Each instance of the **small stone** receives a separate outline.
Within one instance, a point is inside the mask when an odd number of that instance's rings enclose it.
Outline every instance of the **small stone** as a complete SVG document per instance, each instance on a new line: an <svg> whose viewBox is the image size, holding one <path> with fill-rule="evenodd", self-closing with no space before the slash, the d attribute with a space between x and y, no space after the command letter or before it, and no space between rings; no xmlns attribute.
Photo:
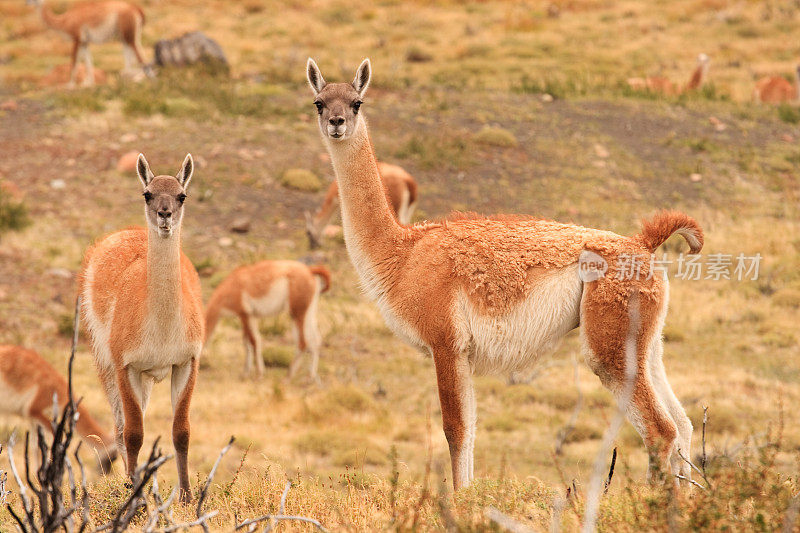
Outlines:
<svg viewBox="0 0 800 533"><path fill-rule="evenodd" d="M710 118L709 116L709 121L714 127L715 131L721 132L727 129L727 125L725 125L722 121L717 118L713 116L711 116Z"/></svg>
<svg viewBox="0 0 800 533"><path fill-rule="evenodd" d="M597 156L604 159L609 157L610 153L609 152L605 147L598 143L594 144L594 149Z"/></svg>
<svg viewBox="0 0 800 533"><path fill-rule="evenodd" d="M541 100L544 102L549 103L554 101L554 97L551 95L547 93L541 95Z"/></svg>
<svg viewBox="0 0 800 533"><path fill-rule="evenodd" d="M139 152L137 151L129 151L122 155L118 160L116 166L117 171L122 172L130 172L135 170L137 164Z"/></svg>
<svg viewBox="0 0 800 533"><path fill-rule="evenodd" d="M62 190L66 188L66 182L62 179L55 179L50 182L50 187L56 190Z"/></svg>
<svg viewBox="0 0 800 533"><path fill-rule="evenodd" d="M794 141L794 137L790 134L786 133L788 134L783 134L781 137L782 140L788 143L793 143Z"/></svg>
<svg viewBox="0 0 800 533"><path fill-rule="evenodd" d="M222 247L229 247L233 245L233 241L234 240L229 237L223 237L219 239L218 244Z"/></svg>
<svg viewBox="0 0 800 533"><path fill-rule="evenodd" d="M690 176L690 181L693 182L700 182L702 179L702 175L698 173L692 173Z"/></svg>
<svg viewBox="0 0 800 533"><path fill-rule="evenodd" d="M277 228L283 230L288 228L288 224L284 221L279 221L276 225Z"/></svg>
<svg viewBox="0 0 800 533"><path fill-rule="evenodd" d="M63 163L68 167L74 167L76 164L76 159L74 158L69 158Z"/></svg>
<svg viewBox="0 0 800 533"><path fill-rule="evenodd" d="M244 234L250 231L251 222L249 218L241 217L234 220L230 227L230 231L236 233L240 233Z"/></svg>
<svg viewBox="0 0 800 533"><path fill-rule="evenodd" d="M17 110L19 106L18 105L16 101L12 99L9 99L0 104L0 110L9 111L13 111Z"/></svg>

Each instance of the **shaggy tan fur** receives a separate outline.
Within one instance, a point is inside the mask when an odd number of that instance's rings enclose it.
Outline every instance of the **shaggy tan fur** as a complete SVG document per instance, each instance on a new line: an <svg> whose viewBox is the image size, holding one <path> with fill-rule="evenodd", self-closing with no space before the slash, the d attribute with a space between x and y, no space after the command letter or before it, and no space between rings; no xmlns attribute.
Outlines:
<svg viewBox="0 0 800 533"><path fill-rule="evenodd" d="M672 472L690 475L677 450L689 453L691 425L667 381L661 358L662 348L660 334L666 312L667 284L659 275L650 275L649 255L674 232L682 235L696 253L702 245L702 231L695 221L682 213L664 212L644 224L641 235L623 236L606 231L526 217L457 215L449 220L403 227L393 217L382 188L367 124L360 110L371 72L368 59L361 64L352 83L326 83L313 60L308 61L308 79L315 96L319 125L339 182L344 234L348 252L368 296L376 301L389 327L403 339L433 356L437 376L444 431L449 444L455 489L468 485L472 478L475 435L476 402L471 381L473 372L495 369L506 370L529 364L553 349L566 333L580 324L588 363L602 381L620 400L626 400L629 417L654 456L668 462ZM584 283L578 276L578 263L582 251L593 251L609 263L605 277ZM632 346L638 370L632 399L623 398L628 345ZM624 256L640 258L638 276L620 276Z"/></svg>

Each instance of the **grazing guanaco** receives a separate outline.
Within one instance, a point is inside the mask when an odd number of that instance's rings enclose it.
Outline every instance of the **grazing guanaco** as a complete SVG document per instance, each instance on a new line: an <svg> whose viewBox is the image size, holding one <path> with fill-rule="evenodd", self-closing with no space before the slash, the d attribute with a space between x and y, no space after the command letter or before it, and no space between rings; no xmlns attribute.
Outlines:
<svg viewBox="0 0 800 533"><path fill-rule="evenodd" d="M472 374L505 373L531 365L553 349L565 334L579 326L587 363L619 401L628 398L625 410L655 459L668 463L672 473L690 476L687 464L678 455L689 456L692 425L668 383L662 360L662 330L667 309L668 281L652 272L649 262L652 252L675 232L685 237L693 254L702 248L703 233L696 221L681 212L663 212L645 222L640 234L631 236L529 217L460 215L444 221L401 226L394 217L384 194L362 105L372 75L369 59L362 62L352 83L326 83L315 62L309 58L306 75L315 97L319 126L339 184L344 237L348 253L367 295L376 302L388 326L404 341L432 355L437 379L444 431L450 449L454 488L465 487L472 479L477 406L472 381ZM607 263L606 275L584 282L579 274L580 258L591 251ZM632 394L624 394L627 345L633 346L638 366ZM637 256L642 263L633 277L625 276L625 258Z"/></svg>
<svg viewBox="0 0 800 533"><path fill-rule="evenodd" d="M702 52L697 58L697 64L688 82L683 86L679 86L668 79L661 76L653 76L645 78L628 78L627 83L630 88L639 91L647 91L669 95L675 95L697 90L701 87L707 77L710 61L710 57Z"/></svg>
<svg viewBox="0 0 800 533"><path fill-rule="evenodd" d="M302 353L308 350L311 355L311 378L318 380L318 364L321 341L317 320L317 311L319 296L330 288L330 271L324 266L308 266L295 260L266 261L240 266L224 279L212 294L207 307L206 318L206 343L210 337L223 310L238 316L242 324L246 354L245 363L245 373L250 373L254 367L259 377L264 374L264 362L261 353L261 339L256 318L276 315L287 308L291 317L293 330L297 345L297 353L290 367L289 377L293 377L298 369Z"/></svg>
<svg viewBox="0 0 800 533"><path fill-rule="evenodd" d="M388 202L401 225L406 225L410 223L416 206L417 196L417 184L415 179L401 167L378 161L378 168L386 193ZM338 207L339 201L338 186L335 180L329 186L322 205L316 213L312 216L309 212L305 212L306 224L306 231L311 249L318 248L321 244L322 235L326 225Z"/></svg>
<svg viewBox="0 0 800 533"><path fill-rule="evenodd" d="M753 97L757 102L764 103L781 103L796 100L800 101L800 65L797 65L795 72L796 83L793 84L783 77L779 76L764 77L758 80L754 90Z"/></svg>
<svg viewBox="0 0 800 533"><path fill-rule="evenodd" d="M52 433L53 401L56 394L59 408L63 410L68 400L68 385L66 380L46 361L35 351L18 346L8 345L0 345L0 413L28 418ZM82 402L77 405L78 417L76 429L81 438L96 451L101 462L102 472L109 473L111 464L117 458L117 448L113 440L100 426Z"/></svg>
<svg viewBox="0 0 800 533"><path fill-rule="evenodd" d="M138 6L130 2L118 0L109 0L77 3L62 14L56 14L44 5L44 0L27 0L27 4L36 6L43 21L48 27L61 33L71 40L73 44L69 86L75 86L78 65L81 60L85 61L86 69L82 85L91 86L95 81L93 65L88 45L94 43L98 44L118 40L122 41L125 66L124 72L130 71L134 61L149 73L145 65L141 41L141 34L145 19L143 10Z"/></svg>
<svg viewBox="0 0 800 533"><path fill-rule="evenodd" d="M134 473L143 439L143 418L154 383L162 380L171 373L171 394L173 410L172 437L177 459L181 500L191 500L187 466L187 456L190 436L189 409L204 337L204 322L199 277L191 262L181 250L181 231L186 193L194 168L192 157L188 154L176 176L154 176L144 156L140 154L137 163L137 174L143 186L144 206L147 229L135 227L113 233L99 240L86 252L80 279L83 321L91 334L95 363L115 417L117 446L125 458L128 474Z"/></svg>

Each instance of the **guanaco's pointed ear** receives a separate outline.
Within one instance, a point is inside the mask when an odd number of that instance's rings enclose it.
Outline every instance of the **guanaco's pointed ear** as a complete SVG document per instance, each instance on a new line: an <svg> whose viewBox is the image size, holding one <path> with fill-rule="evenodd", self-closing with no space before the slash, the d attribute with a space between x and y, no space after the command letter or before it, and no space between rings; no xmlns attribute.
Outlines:
<svg viewBox="0 0 800 533"><path fill-rule="evenodd" d="M137 160L137 174L145 189L147 187L154 177L154 176L144 155L140 153Z"/></svg>
<svg viewBox="0 0 800 533"><path fill-rule="evenodd" d="M187 154L185 159L181 168L177 173L176 177L181 184L185 190L188 186L193 174L194 166L193 159L191 154Z"/></svg>
<svg viewBox="0 0 800 533"><path fill-rule="evenodd" d="M326 83L319 68L313 59L309 57L307 64L307 79L310 86L315 95L318 95L326 85Z"/></svg>
<svg viewBox="0 0 800 533"><path fill-rule="evenodd" d="M371 66L369 58L365 58L358 68L352 85L359 94L360 97L363 97L369 85L371 78Z"/></svg>

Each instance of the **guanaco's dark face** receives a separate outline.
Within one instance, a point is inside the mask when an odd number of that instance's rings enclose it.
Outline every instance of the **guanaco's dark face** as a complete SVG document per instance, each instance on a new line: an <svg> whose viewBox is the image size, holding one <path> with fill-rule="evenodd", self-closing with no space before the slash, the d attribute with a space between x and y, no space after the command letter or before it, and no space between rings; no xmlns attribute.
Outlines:
<svg viewBox="0 0 800 533"><path fill-rule="evenodd" d="M144 187L143 193L146 218L149 228L157 230L159 236L165 238L170 237L180 225L182 220L184 202L187 196L186 191L193 172L193 161L191 155L187 154L183 164L175 177L166 175L154 176L144 156L140 154L137 163L137 173Z"/></svg>
<svg viewBox="0 0 800 533"><path fill-rule="evenodd" d="M348 139L358 128L361 120L360 109L363 102L363 98L371 78L371 70L369 60L365 59L359 67L353 83L326 83L319 69L314 61L309 58L307 66L307 77L315 97L314 103L318 116L319 126L323 137L336 141Z"/></svg>

